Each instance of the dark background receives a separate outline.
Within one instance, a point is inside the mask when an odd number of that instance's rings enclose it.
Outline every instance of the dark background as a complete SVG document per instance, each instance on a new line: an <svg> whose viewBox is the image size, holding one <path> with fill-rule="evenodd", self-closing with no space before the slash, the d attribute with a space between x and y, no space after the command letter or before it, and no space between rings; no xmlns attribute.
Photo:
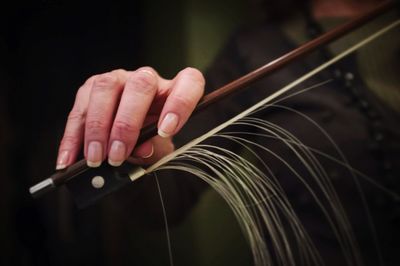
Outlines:
<svg viewBox="0 0 400 266"><path fill-rule="evenodd" d="M74 99L76 90L90 76L117 68L134 69L143 65L153 66L165 77L171 77L180 69L189 65L204 70L233 28L243 23L249 17L255 18L260 16L257 2L229 1L229 6L223 1L87 1L37 0L33 1L11 1L1 6L0 17L0 181L0 265L168 265L168 258L164 231L146 228L143 221L152 217L136 217L134 205L131 213L125 215L117 206L128 204L115 197L111 197L88 209L79 211L75 207L67 191L62 189L40 200L33 200L28 193L28 187L53 173L58 145L62 134L66 118ZM241 265L252 260L230 211L215 193L209 192L183 223L170 229L176 265Z"/></svg>

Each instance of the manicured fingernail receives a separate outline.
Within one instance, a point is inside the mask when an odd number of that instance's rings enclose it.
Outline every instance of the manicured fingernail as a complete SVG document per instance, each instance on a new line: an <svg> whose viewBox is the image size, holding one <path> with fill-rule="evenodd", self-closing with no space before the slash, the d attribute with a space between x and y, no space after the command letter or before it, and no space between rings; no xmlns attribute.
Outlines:
<svg viewBox="0 0 400 266"><path fill-rule="evenodd" d="M93 141L89 143L87 153L87 165L90 167L98 167L101 166L103 154L102 156L103 150L102 145L100 142L96 141Z"/></svg>
<svg viewBox="0 0 400 266"><path fill-rule="evenodd" d="M126 146L123 142L116 140L112 142L112 143L108 157L108 163L113 166L120 166L123 162L125 160L126 150Z"/></svg>
<svg viewBox="0 0 400 266"><path fill-rule="evenodd" d="M60 152L57 159L56 170L60 170L66 168L69 158L69 151L65 150L61 152Z"/></svg>
<svg viewBox="0 0 400 266"><path fill-rule="evenodd" d="M177 115L173 113L168 113L164 118L158 130L158 135L165 138L171 136L174 132L178 125L179 121L179 119Z"/></svg>
<svg viewBox="0 0 400 266"><path fill-rule="evenodd" d="M141 145L141 147L135 152L135 156L140 157L144 159L150 158L154 153L154 147L152 143L150 142L151 143Z"/></svg>

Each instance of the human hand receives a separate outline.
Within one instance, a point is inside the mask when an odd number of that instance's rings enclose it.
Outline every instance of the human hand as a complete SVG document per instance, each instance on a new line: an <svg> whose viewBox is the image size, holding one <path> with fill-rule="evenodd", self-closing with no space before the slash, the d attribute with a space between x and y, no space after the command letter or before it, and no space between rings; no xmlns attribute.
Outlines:
<svg viewBox="0 0 400 266"><path fill-rule="evenodd" d="M56 169L59 170L67 167L75 162L83 144L84 148L84 155L89 167L98 167L108 157L109 165L118 166L133 152L135 159L131 160L139 164L151 164L175 149L171 139L182 127L186 122L203 94L205 82L201 72L193 68L187 68L181 71L171 80L160 77L156 71L149 67L142 67L135 71L117 70L91 77L80 87L77 93L74 105L68 117L63 137L59 147ZM141 129L144 125L158 121L158 135L137 147L135 146Z"/></svg>

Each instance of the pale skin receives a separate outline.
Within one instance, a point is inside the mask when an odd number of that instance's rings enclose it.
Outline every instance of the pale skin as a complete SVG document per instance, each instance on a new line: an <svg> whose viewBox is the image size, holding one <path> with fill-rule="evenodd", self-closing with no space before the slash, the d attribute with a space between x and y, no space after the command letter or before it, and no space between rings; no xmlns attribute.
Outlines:
<svg viewBox="0 0 400 266"><path fill-rule="evenodd" d="M172 80L163 79L152 67L142 67L135 71L117 70L90 77L78 90L74 104L68 118L63 137L60 144L56 169L62 169L74 163L83 144L85 157L89 167L99 167L106 159L112 166L120 166L133 152L134 160L129 160L140 164L151 164L175 149L171 139L185 124L204 92L205 81L201 72L193 68L182 69ZM141 128L147 123L153 121L158 121L158 135L136 148L136 142Z"/></svg>
<svg viewBox="0 0 400 266"><path fill-rule="evenodd" d="M99 167L106 159L110 165L119 166L132 154L132 162L139 164L151 164L174 150L172 137L177 134L186 122L204 93L205 80L201 72L193 68L187 68L181 71L171 80L163 79L152 67L143 67L134 71L116 70L90 77L78 90L74 104L67 121L64 134L59 147L56 169L58 170L66 168L75 162L83 144L85 157L89 167ZM364 1L350 0L313 0L313 12L316 18L334 16L351 17L372 7L379 1L375 0ZM158 121L158 135L141 145L135 146L141 128L150 121Z"/></svg>

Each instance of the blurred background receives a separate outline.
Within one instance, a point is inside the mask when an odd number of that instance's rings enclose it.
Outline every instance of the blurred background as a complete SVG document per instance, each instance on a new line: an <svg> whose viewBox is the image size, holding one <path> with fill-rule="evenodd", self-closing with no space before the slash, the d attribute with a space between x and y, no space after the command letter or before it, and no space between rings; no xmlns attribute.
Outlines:
<svg viewBox="0 0 400 266"><path fill-rule="evenodd" d="M235 0L231 1L213 0L139 1L109 1L24 0L8 2L1 7L0 26L0 198L1 209L0 230L0 265L168 265L169 261L165 233L162 229L149 228L142 222L153 218L136 215L135 206L116 197L107 198L86 210L77 210L68 193L62 189L39 200L33 200L28 193L28 187L54 173L57 148L69 110L72 106L76 90L89 76L118 68L133 69L145 65L153 66L163 77L172 78L182 67L191 66L205 70L224 42L235 28L262 19L263 13L258 1ZM213 191L208 191L190 214L178 225L171 227L171 239L175 265L251 265L251 256L232 214L223 201ZM123 215L118 206L124 206L123 211L131 207L131 213Z"/></svg>

